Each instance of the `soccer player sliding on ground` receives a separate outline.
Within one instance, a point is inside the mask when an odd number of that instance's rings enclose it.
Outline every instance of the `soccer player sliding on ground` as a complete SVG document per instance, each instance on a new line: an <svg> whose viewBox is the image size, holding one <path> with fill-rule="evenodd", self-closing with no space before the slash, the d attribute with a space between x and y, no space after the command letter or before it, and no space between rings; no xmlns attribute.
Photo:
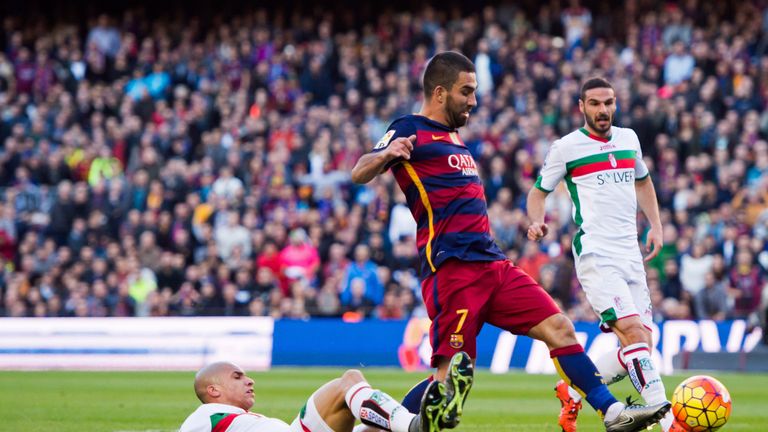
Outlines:
<svg viewBox="0 0 768 432"><path fill-rule="evenodd" d="M202 403L183 423L179 432L350 432L358 419L374 431L407 432L440 432L443 428L441 423L446 411L458 406L460 412L463 399L459 400L457 394L448 394L446 383L435 381L430 385L421 401L419 413L413 414L386 394L370 387L360 371L348 370L342 376L327 383L313 393L290 425L281 420L250 412L255 400L254 383L239 366L228 362L217 362L204 367L196 374L194 382L195 393ZM451 360L452 365L466 361L467 355L460 351ZM465 382L471 388L472 380L471 374Z"/></svg>

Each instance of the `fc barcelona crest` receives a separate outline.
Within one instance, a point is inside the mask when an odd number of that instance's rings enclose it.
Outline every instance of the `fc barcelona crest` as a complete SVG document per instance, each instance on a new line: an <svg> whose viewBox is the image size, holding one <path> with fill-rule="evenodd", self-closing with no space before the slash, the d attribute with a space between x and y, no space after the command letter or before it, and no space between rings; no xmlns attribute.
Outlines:
<svg viewBox="0 0 768 432"><path fill-rule="evenodd" d="M464 343L462 334L451 334L450 338L449 343L450 346L455 349L459 349L463 347Z"/></svg>

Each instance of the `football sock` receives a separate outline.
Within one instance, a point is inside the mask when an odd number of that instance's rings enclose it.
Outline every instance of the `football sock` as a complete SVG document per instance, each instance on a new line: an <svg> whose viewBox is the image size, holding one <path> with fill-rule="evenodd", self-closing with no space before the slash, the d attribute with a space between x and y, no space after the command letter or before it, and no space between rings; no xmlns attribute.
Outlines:
<svg viewBox="0 0 768 432"><path fill-rule="evenodd" d="M617 351L609 351L595 359L593 361L597 370L601 374L606 385L610 385L621 380L626 377L628 372L622 359L623 359L622 349L618 347ZM577 402L581 400L581 396L576 390L569 386L568 390L571 397Z"/></svg>
<svg viewBox="0 0 768 432"><path fill-rule="evenodd" d="M428 386L434 379L431 374L429 377L421 381L412 387L404 397L401 403L408 411L414 414L418 414L420 410L422 398Z"/></svg>
<svg viewBox="0 0 768 432"><path fill-rule="evenodd" d="M622 351L630 379L634 387L643 398L647 404L658 404L667 400L664 385L650 355L651 353L648 344L644 343L637 343L624 347ZM663 431L668 430L673 420L673 416L670 411L662 420L661 424Z"/></svg>
<svg viewBox="0 0 768 432"><path fill-rule="evenodd" d="M410 424L416 416L411 413L385 393L371 388L367 382L363 381L356 384L349 389L345 395L345 400L351 412L356 419L360 420L363 424L394 432L408 432Z"/></svg>
<svg viewBox="0 0 768 432"><path fill-rule="evenodd" d="M602 417L608 413L609 407L618 402L602 381L602 377L590 359L585 353L583 347L578 344L556 349L550 351L550 355L560 375L568 384L585 397L587 401L598 413Z"/></svg>
<svg viewBox="0 0 768 432"><path fill-rule="evenodd" d="M672 412L671 413L671 409L660 421L659 423L663 432L668 432L671 427L674 421L674 416Z"/></svg>
<svg viewBox="0 0 768 432"><path fill-rule="evenodd" d="M627 376L628 372L626 368L622 350L619 346L616 351L609 351L595 359L594 362L597 369L601 374L607 385L610 385L623 379Z"/></svg>
<svg viewBox="0 0 768 432"><path fill-rule="evenodd" d="M616 402L608 408L604 417L604 421L610 421L615 419L621 412L625 408L624 404L620 402Z"/></svg>
<svg viewBox="0 0 768 432"><path fill-rule="evenodd" d="M666 401L665 390L658 371L655 367L650 356L650 349L646 343L637 343L624 347L623 352L627 369L630 379L633 385L638 392L648 404L657 404Z"/></svg>

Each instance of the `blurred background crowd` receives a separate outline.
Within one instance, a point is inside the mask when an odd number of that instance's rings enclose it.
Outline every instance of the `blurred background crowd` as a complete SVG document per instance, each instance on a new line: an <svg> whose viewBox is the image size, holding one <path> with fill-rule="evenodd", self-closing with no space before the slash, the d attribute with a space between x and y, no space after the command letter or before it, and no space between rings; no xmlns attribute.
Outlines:
<svg viewBox="0 0 768 432"><path fill-rule="evenodd" d="M117 316L266 315L278 318L337 316L397 319L425 315L418 282L414 222L391 175L383 175L364 187L351 184L349 174L358 157L371 149L396 117L421 109L420 77L430 56L442 50L458 50L476 62L479 105L461 134L476 158L485 186L494 237L510 258L536 278L574 320L596 320L576 281L570 246L572 227L568 194L561 186L548 199L550 234L542 244L526 241L525 199L551 142L584 124L578 109L578 92L583 79L600 74L613 82L618 98L617 125L635 128L659 195L666 247L646 268L657 320L755 318L766 307L768 256L768 2L649 1L542 1L474 6L419 6L408 9L360 7L243 8L235 13L199 14L179 8L160 15L144 7L68 19L7 14L2 19L0 63L0 316ZM641 215L638 227L642 240L648 226Z"/></svg>

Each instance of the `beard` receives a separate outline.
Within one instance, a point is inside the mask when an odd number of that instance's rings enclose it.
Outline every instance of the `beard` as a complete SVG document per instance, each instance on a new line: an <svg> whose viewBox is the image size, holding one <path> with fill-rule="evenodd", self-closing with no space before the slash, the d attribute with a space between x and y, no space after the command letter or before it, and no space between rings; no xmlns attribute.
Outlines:
<svg viewBox="0 0 768 432"><path fill-rule="evenodd" d="M462 114L469 111L471 109L465 105L454 104L450 96L447 100L446 108L448 121L450 122L449 126L454 129L458 129L466 124L469 118Z"/></svg>
<svg viewBox="0 0 768 432"><path fill-rule="evenodd" d="M585 119L588 125L594 130L601 133L605 133L609 131L612 125L612 116L605 114L599 114L594 118L585 115ZM596 123L600 120L607 120L608 122L605 127L601 127Z"/></svg>

